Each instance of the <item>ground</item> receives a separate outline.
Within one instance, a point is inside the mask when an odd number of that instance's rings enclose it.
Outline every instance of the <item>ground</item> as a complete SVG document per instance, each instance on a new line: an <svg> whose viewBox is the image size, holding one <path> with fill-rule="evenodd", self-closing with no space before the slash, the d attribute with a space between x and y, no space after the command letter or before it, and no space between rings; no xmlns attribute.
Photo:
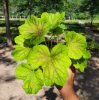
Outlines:
<svg viewBox="0 0 99 100"><path fill-rule="evenodd" d="M10 48L6 47L6 44L5 47L3 43L3 46L1 43L0 48L0 100L46 100L46 98L51 98L47 100L55 100L57 97L57 100L61 100L61 97L58 95L60 95L57 90L58 89L53 88L55 89L51 88L50 90L48 87L43 87L42 91L41 89L40 92L38 94L34 95L27 95L22 88L23 81L22 83L22 81L15 78L15 67L16 67L18 63L15 62L12 57L11 54L12 49L8 49ZM55 91L56 93L53 92Z"/></svg>
<svg viewBox="0 0 99 100"><path fill-rule="evenodd" d="M22 88L23 81L22 83L22 81L15 78L15 68L18 63L15 62L12 57L11 54L12 49L11 49L5 46L7 45L1 44L0 47L0 100L63 100L58 91L55 87L50 89L46 87L43 88L38 94L34 95L27 95ZM98 52L94 52L96 53L93 53L91 58L89 62L88 63L88 67L86 68L84 73L77 72L75 84L75 90L79 96L80 96L81 100L99 100L99 54Z"/></svg>
<svg viewBox="0 0 99 100"><path fill-rule="evenodd" d="M41 90L35 95L27 95L22 88L23 81L16 79L15 74L15 70L16 66L21 62L16 62L14 61L12 55L11 57L11 53L13 49L7 47L6 44L7 43L1 43L0 46L0 100L63 100L58 91L55 87L51 88L45 87ZM94 51L93 53L92 51L92 56L90 60L88 62L88 66L85 70L84 73L82 73L78 71L77 72L75 83L75 85L74 87L77 94L79 95L80 99L81 100L99 100L99 51ZM92 37L95 40L99 43L99 35L98 33L94 33Z"/></svg>

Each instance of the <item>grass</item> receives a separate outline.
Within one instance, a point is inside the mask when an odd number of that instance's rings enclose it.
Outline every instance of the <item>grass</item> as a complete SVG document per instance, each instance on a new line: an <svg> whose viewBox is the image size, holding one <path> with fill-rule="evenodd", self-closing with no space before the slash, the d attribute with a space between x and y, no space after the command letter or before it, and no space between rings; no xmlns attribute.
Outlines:
<svg viewBox="0 0 99 100"><path fill-rule="evenodd" d="M20 19L16 20L10 20L10 23L11 27L17 27L24 23L24 20L18 20ZM0 19L0 27L5 27L5 20L4 19Z"/></svg>
<svg viewBox="0 0 99 100"><path fill-rule="evenodd" d="M24 21L26 19L22 18L10 18L10 22L12 20L17 20ZM0 18L0 20L6 20L4 18Z"/></svg>
<svg viewBox="0 0 99 100"><path fill-rule="evenodd" d="M6 32L6 27L0 27L0 35L3 34L7 33ZM18 32L18 28L16 27L10 27L11 33L15 33Z"/></svg>
<svg viewBox="0 0 99 100"><path fill-rule="evenodd" d="M6 29L5 27L0 27L0 34L5 33Z"/></svg>
<svg viewBox="0 0 99 100"><path fill-rule="evenodd" d="M63 23L75 24L79 23L79 21L83 23L89 23L90 25L90 20L65 20L65 22ZM95 20L94 19L93 24L99 24L99 20Z"/></svg>

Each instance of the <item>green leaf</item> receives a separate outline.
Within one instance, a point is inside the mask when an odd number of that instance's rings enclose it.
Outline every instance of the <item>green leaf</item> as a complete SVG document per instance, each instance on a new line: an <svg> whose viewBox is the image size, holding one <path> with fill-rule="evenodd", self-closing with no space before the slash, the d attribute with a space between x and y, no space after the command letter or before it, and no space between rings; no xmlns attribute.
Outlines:
<svg viewBox="0 0 99 100"><path fill-rule="evenodd" d="M28 61L31 65L35 67L34 69L35 69L42 65L42 63L43 63L50 57L50 53L48 48L46 47L48 46L42 45L36 45L38 46L34 46L30 53L28 57Z"/></svg>
<svg viewBox="0 0 99 100"><path fill-rule="evenodd" d="M39 36L34 37L31 39L31 43L35 45L39 44L44 41L45 41L45 37L43 35L39 35Z"/></svg>
<svg viewBox="0 0 99 100"><path fill-rule="evenodd" d="M20 33L25 39L29 39L34 35L33 32L33 24L31 23L25 24L27 23L24 24L20 26L19 25L19 29L18 27Z"/></svg>
<svg viewBox="0 0 99 100"><path fill-rule="evenodd" d="M54 35L58 35L64 33L64 29L66 29L65 25L63 24L58 25L57 27L52 30L51 31L52 34Z"/></svg>
<svg viewBox="0 0 99 100"><path fill-rule="evenodd" d="M15 43L21 46L24 46L24 37L21 35L17 36L15 39Z"/></svg>
<svg viewBox="0 0 99 100"><path fill-rule="evenodd" d="M59 27L59 28L66 29L67 28L64 24L60 24Z"/></svg>
<svg viewBox="0 0 99 100"><path fill-rule="evenodd" d="M30 48L17 45L16 48L12 53L13 56L16 61L18 60L22 60L26 59L31 49Z"/></svg>
<svg viewBox="0 0 99 100"><path fill-rule="evenodd" d="M66 47L64 47L66 46L60 43L58 44L52 48L51 52L51 56L52 60L56 60L54 61L58 60L60 60L58 61L63 63L62 67L63 65L64 67L64 63L66 68L70 67L71 63L71 61L68 56Z"/></svg>
<svg viewBox="0 0 99 100"><path fill-rule="evenodd" d="M45 41L45 39L44 35L48 33L49 31L49 26L45 21L40 18L34 17L36 16L31 16L31 18L27 18L27 19L25 23L26 24L24 24L19 27L19 31L22 36L26 39L32 39L32 43L35 45L41 43L43 41Z"/></svg>
<svg viewBox="0 0 99 100"><path fill-rule="evenodd" d="M91 55L89 51L87 50L85 50L83 54L84 59L87 59L91 58Z"/></svg>
<svg viewBox="0 0 99 100"><path fill-rule="evenodd" d="M32 17L28 18L27 17L26 24L28 24L32 23L32 29L33 27L32 33L33 33L37 35L43 34L47 34L49 31L49 27L47 22L44 22L46 21L41 18L38 18L34 16L30 16Z"/></svg>
<svg viewBox="0 0 99 100"><path fill-rule="evenodd" d="M86 40L86 38L80 34L79 34L75 32L67 32L69 33L65 34L66 45L68 49L68 56L73 59L80 59L83 55L83 54L86 49L87 45Z"/></svg>
<svg viewBox="0 0 99 100"><path fill-rule="evenodd" d="M57 28L53 29L51 33L54 35L58 35L63 33L65 31L61 28L59 27L55 27Z"/></svg>
<svg viewBox="0 0 99 100"><path fill-rule="evenodd" d="M48 47L47 49L47 46L41 45L35 46L33 49L33 50L28 57L28 62L37 68L37 66L42 66L44 75L44 79L47 80L45 79L49 80L47 79L51 80L51 82L47 81L45 81L45 83L46 85L54 83L52 84L56 83L55 84L63 86L65 84L67 76L67 68L70 67L71 63L71 61L67 55L67 53L66 46L61 44L59 44L54 47L53 48L50 54Z"/></svg>
<svg viewBox="0 0 99 100"><path fill-rule="evenodd" d="M33 70L32 66L29 65L25 63L20 64L18 67L17 65L16 72L16 77L23 80L24 84L23 87L26 93L31 94L35 94L42 88L43 84L43 75L41 70L39 69L36 71Z"/></svg>
<svg viewBox="0 0 99 100"><path fill-rule="evenodd" d="M82 72L84 72L84 70L87 66L87 60L83 59L79 59L81 60L77 60L73 62L73 66L78 69Z"/></svg>
<svg viewBox="0 0 99 100"><path fill-rule="evenodd" d="M54 14L52 13L43 13L41 16L42 19L46 21L49 25L50 29L51 30L55 28L64 20L65 14L64 12L60 13L58 12Z"/></svg>
<svg viewBox="0 0 99 100"><path fill-rule="evenodd" d="M45 61L47 62L42 65L44 76L51 80L52 80L52 82L58 85L63 86L66 82L66 80L68 76L67 68L69 68L71 64L71 61L67 55L67 51L65 46L61 44L59 44L54 47L53 48L51 52L50 58L49 61Z"/></svg>

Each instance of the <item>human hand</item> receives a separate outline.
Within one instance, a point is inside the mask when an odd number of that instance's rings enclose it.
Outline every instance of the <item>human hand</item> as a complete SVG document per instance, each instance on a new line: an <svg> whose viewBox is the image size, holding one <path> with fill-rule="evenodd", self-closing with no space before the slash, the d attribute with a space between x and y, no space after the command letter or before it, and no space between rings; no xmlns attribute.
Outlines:
<svg viewBox="0 0 99 100"><path fill-rule="evenodd" d="M68 73L69 75L68 79L66 83L63 87L57 87L61 95L63 96L64 100L79 100L79 98L76 94L73 88L74 84L75 76L75 69L76 68L72 67L68 69Z"/></svg>

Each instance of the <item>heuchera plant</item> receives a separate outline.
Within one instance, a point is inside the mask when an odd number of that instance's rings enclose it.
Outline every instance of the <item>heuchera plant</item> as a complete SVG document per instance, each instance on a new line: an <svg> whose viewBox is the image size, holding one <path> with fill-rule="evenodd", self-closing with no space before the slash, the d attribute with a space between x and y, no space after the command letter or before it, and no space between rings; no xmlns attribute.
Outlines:
<svg viewBox="0 0 99 100"><path fill-rule="evenodd" d="M16 61L21 61L22 63L16 67L16 77L23 80L24 84L23 87L26 92L26 93L33 94L37 93L42 87L43 85L50 86L57 85L62 86L65 84L68 77L68 73L67 69L71 66L73 66L83 72L85 68L87 65L87 61L90 57L91 56L89 51L87 49L86 37L78 33L71 31L73 32L65 32L65 27L62 23L64 20L65 13L58 13L58 12L54 14L50 13L43 13L40 18L36 17L37 16L32 16L26 19L25 23L19 27L19 29L20 35L15 38L15 41L16 45L15 49L12 53L13 56ZM65 42L57 41L61 34L62 36L63 34L63 40L64 38Z"/></svg>

